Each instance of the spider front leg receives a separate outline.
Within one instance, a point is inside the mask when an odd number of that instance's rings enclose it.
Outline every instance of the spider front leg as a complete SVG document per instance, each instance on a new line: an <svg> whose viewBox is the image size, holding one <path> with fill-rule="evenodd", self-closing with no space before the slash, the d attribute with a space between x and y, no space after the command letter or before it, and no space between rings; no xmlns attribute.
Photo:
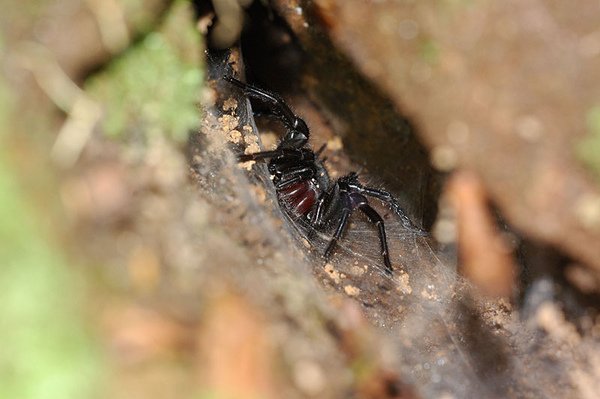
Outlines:
<svg viewBox="0 0 600 399"><path fill-rule="evenodd" d="M223 79L243 91L246 96L254 98L266 104L270 108L270 113L282 119L285 125L293 125L296 118L295 114L291 110L280 96L263 89L250 85L230 76L224 76Z"/></svg>
<svg viewBox="0 0 600 399"><path fill-rule="evenodd" d="M262 161L273 158L277 158L285 156L293 160L297 160L301 161L304 160L305 156L304 152L300 149L278 148L274 150L264 151L254 153L246 154L242 154L238 156L238 162L257 161Z"/></svg>
<svg viewBox="0 0 600 399"><path fill-rule="evenodd" d="M223 79L243 91L245 95L256 99L263 103L268 109L268 113L279 119L287 129L288 131L284 139L287 143L287 148L300 148L307 142L310 134L308 127L304 121L293 113L293 112L283 99L279 95L257 87L247 84L236 79L231 76L224 76Z"/></svg>

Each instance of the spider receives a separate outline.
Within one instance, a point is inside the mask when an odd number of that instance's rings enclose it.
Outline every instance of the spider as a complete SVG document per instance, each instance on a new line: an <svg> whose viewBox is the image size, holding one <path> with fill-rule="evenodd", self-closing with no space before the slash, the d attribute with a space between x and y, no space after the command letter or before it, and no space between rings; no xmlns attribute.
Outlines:
<svg viewBox="0 0 600 399"><path fill-rule="evenodd" d="M302 218L317 231L323 231L331 224L336 225L335 230L322 256L328 259L347 227L352 212L357 209L363 213L371 223L377 227L385 271L390 275L394 270L391 264L383 218L369 203L367 197L373 197L387 204L399 218L404 228L420 235L428 235L425 231L415 226L404 212L392 194L386 191L365 186L360 183L356 172L350 173L336 180L332 180L323 164L324 160L320 156L325 144L315 153L308 144L310 132L306 123L294 113L280 96L271 92L242 82L230 76L222 78L239 89L247 96L262 102L267 108L267 115L275 116L284 126L287 132L275 150L243 154L238 157L239 162L254 161L268 162L268 167L280 204L295 217Z"/></svg>

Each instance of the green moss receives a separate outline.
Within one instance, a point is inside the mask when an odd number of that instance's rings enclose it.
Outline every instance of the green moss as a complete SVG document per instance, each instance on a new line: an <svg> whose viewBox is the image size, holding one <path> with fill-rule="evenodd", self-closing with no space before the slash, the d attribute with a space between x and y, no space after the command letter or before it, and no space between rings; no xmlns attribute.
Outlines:
<svg viewBox="0 0 600 399"><path fill-rule="evenodd" d="M136 132L141 132L143 137L149 134L164 134L177 140L181 141L186 139L190 130L199 125L199 114L197 105L203 76L201 66L201 43L200 36L194 26L191 7L188 2L178 1L173 6L159 31L150 33L138 44L126 52L103 72L88 81L86 88L90 95L102 104L105 114L103 129L106 134L113 137L119 137Z"/></svg>
<svg viewBox="0 0 600 399"><path fill-rule="evenodd" d="M600 105L596 105L589 110L586 116L586 123L588 134L578 145L577 152L579 157L586 165L595 174L598 179L600 179Z"/></svg>
<svg viewBox="0 0 600 399"><path fill-rule="evenodd" d="M84 292L81 280L72 268L67 267L60 251L47 241L35 212L29 204L28 197L22 190L22 183L13 172L7 145L9 137L4 133L0 138L0 341L0 398L54 399L85 398L93 397L99 386L101 367L99 351L86 328L81 307ZM8 90L0 78L0 131L12 132L9 115L11 102L7 95Z"/></svg>
<svg viewBox="0 0 600 399"><path fill-rule="evenodd" d="M87 332L83 318L83 311L80 307L83 302L82 280L66 264L59 250L48 243L33 209L29 206L28 197L22 190L22 182L12 170L9 134L14 133L11 114L14 110L10 90L0 75L0 292L0 394L0 398L52 399L89 398L98 392L101 370L101 362L98 348ZM0 52L3 41L0 35Z"/></svg>

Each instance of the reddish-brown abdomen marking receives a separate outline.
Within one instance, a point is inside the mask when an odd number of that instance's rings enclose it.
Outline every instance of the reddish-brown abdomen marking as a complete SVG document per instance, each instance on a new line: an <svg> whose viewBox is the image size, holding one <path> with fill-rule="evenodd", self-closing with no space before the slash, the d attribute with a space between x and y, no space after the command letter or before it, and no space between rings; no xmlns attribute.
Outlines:
<svg viewBox="0 0 600 399"><path fill-rule="evenodd" d="M311 210L317 199L317 191L312 181L306 180L307 181L302 181L289 186L283 189L279 190L279 194L282 201L289 210L299 215L306 215Z"/></svg>

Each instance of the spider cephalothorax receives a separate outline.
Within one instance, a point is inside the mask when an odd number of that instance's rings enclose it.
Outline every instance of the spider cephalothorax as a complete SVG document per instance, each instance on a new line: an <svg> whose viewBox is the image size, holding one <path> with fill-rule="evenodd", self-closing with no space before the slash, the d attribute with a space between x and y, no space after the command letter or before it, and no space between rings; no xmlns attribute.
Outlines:
<svg viewBox="0 0 600 399"><path fill-rule="evenodd" d="M239 155L239 161L268 161L268 167L280 202L285 209L296 217L302 218L316 230L321 231L330 224L335 225L335 230L323 256L329 257L346 228L351 214L355 209L359 210L377 227L383 260L388 274L393 271L389 255L384 221L377 211L369 205L367 197L374 197L384 202L398 215L404 228L421 235L427 232L415 226L403 211L398 202L389 192L364 186L359 182L357 173L351 173L336 180L331 180L319 156L324 147L314 152L308 144L310 132L305 122L293 113L281 97L266 90L246 84L228 75L225 80L243 91L247 96L257 99L267 106L268 112L282 122L287 131L275 150Z"/></svg>

